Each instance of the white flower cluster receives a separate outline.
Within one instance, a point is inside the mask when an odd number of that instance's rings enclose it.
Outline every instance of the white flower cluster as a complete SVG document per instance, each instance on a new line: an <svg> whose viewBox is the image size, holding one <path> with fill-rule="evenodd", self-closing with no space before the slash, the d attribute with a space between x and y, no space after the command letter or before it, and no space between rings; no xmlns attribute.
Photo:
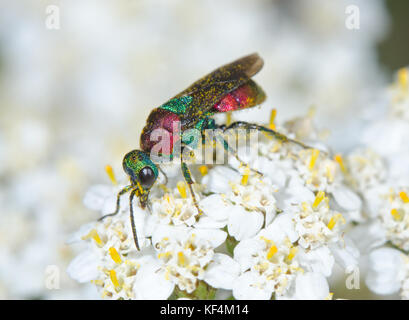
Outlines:
<svg viewBox="0 0 409 320"><path fill-rule="evenodd" d="M312 102L317 106L319 119L334 131L348 121L350 112L365 94L375 91L384 74L377 64L374 48L388 26L388 13L382 0L354 0L362 13L360 24L364 32L352 32L345 28L345 10L350 1L310 0L308 5L295 1L241 1L239 6L235 0L216 1L160 1L160 9L149 0L112 0L104 1L86 0L52 4L61 19L53 19L46 1L10 1L6 10L0 10L1 26L13 26L0 28L0 80L3 85L0 91L0 238L0 299L25 299L34 297L44 299L68 298L87 299L96 297L94 285L79 285L62 272L59 290L50 290L44 284L45 266L57 266L62 271L77 253L75 246L68 247L65 243L67 236L87 221L95 220L95 213L83 207L81 200L90 184L101 179L101 167L108 162L115 163L118 171L124 152L135 143L135 138L140 132L151 109L159 104L158 99L182 89L188 82L220 65L260 47L265 64L257 79L268 94L270 104L279 106L280 115L287 119ZM268 106L232 114L234 118L257 123L268 115ZM170 219L176 226L178 217L184 219L193 214L187 225L195 223L197 212L190 206L184 206L187 211L173 216L158 213L157 218ZM191 200L181 200L171 192L168 208ZM59 30L48 30L49 20L62 20ZM223 11L223 29L219 22ZM357 73L358 67L366 71ZM203 216L199 223L207 222ZM152 200L154 206L161 205ZM110 196L115 192L108 189Z"/></svg>
<svg viewBox="0 0 409 320"><path fill-rule="evenodd" d="M86 226L73 238L85 240L86 249L69 265L68 272L71 277L81 282L91 281L99 287L103 297L131 299L202 298L224 298L232 296L236 299L324 299L332 297L327 279L332 273L335 261L345 268L356 266L359 253L353 243L345 235L345 229L360 212L361 202L358 196L345 185L339 163L329 157L328 152L317 149L303 148L292 142L283 143L275 139L263 137L244 161L253 165L262 175L250 171L248 167L243 168L233 156L230 160L230 165L197 166L195 190L203 214L199 214L190 197L177 164L169 164L165 169L170 179L167 185L155 185L150 195L151 213L134 204L134 216L141 252L135 249L129 221L129 208L123 200L119 215ZM114 211L114 205L119 186L95 186L85 196L85 205L106 214ZM301 118L300 122L309 120Z"/></svg>
<svg viewBox="0 0 409 320"><path fill-rule="evenodd" d="M409 233L409 172L407 164L409 153L409 146L406 138L409 132L409 87L408 78L409 70L405 68L398 71L396 81L391 88L391 102L386 115L383 119L376 121L365 130L363 141L367 146L353 151L346 157L345 166L345 175L350 184L362 197L364 201L363 217L365 218L365 223L354 228L351 232L351 237L355 239L368 264L369 269L366 281L369 288L377 294L393 294L399 292L402 298L408 299L408 293L409 275L408 271Z"/></svg>

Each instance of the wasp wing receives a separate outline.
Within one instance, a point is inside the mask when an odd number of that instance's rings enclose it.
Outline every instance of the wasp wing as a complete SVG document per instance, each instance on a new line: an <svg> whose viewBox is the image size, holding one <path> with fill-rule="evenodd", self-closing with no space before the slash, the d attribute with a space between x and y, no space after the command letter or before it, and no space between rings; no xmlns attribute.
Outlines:
<svg viewBox="0 0 409 320"><path fill-rule="evenodd" d="M251 77L255 75L263 66L263 59L256 53L254 53L227 64L215 70L197 81L173 98L171 99L179 98L183 96L188 96L192 97L192 101L188 109L185 114L181 116L183 122L187 127L195 123L209 112L217 102L219 102L225 95L241 86L249 81Z"/></svg>

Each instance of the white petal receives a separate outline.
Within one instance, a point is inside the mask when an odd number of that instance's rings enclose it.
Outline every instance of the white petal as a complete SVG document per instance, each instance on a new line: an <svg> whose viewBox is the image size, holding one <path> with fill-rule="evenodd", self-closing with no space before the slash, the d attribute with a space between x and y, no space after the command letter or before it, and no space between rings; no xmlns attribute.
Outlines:
<svg viewBox="0 0 409 320"><path fill-rule="evenodd" d="M216 229L206 229L196 228L191 232L195 234L196 234L198 238L205 240L210 242L210 244L213 248L217 248L219 246L224 243L227 237L227 233L224 231Z"/></svg>
<svg viewBox="0 0 409 320"><path fill-rule="evenodd" d="M240 174L234 170L223 166L216 166L215 168L211 169L207 175L202 179L202 183L206 185L208 190L217 193L227 193L231 191L231 188L229 184L230 181L234 181L240 179Z"/></svg>
<svg viewBox="0 0 409 320"><path fill-rule="evenodd" d="M83 202L86 207L92 210L102 210L103 207L107 198L111 196L112 196L113 192L112 191L112 187L110 187L106 185L94 185L89 189L85 195Z"/></svg>
<svg viewBox="0 0 409 320"><path fill-rule="evenodd" d="M151 261L149 262L145 262L137 272L135 279L133 291L136 299L141 300L164 300L168 298L172 293L174 289L174 285L172 281L166 280L164 273L160 268L160 263L155 261Z"/></svg>
<svg viewBox="0 0 409 320"><path fill-rule="evenodd" d="M366 284L370 290L378 294L383 294L383 295L396 293L400 288L402 279L404 276L404 269L402 255L401 251L391 248L379 248L370 253L369 258L369 268L366 279Z"/></svg>
<svg viewBox="0 0 409 320"><path fill-rule="evenodd" d="M207 197L200 201L200 207L202 208L206 215L214 219L215 220L220 221L227 220L227 219L229 215L229 206L223 201L222 197L218 194L214 194Z"/></svg>
<svg viewBox="0 0 409 320"><path fill-rule="evenodd" d="M384 200L382 196L383 194L387 194L390 186L384 185L380 186L378 186L365 190L364 196L365 202L365 210L371 218L374 218L378 216L380 208L383 203Z"/></svg>
<svg viewBox="0 0 409 320"><path fill-rule="evenodd" d="M362 202L358 195L348 188L344 186L340 186L336 188L335 189L332 193L333 196L338 205L345 210L350 211L360 210L362 206Z"/></svg>
<svg viewBox="0 0 409 320"><path fill-rule="evenodd" d="M164 238L168 238L174 240L178 241L177 240L181 241L186 238L191 229L185 226L178 226L162 225L158 225L156 229L153 231L152 238L152 244L155 245L159 242Z"/></svg>
<svg viewBox="0 0 409 320"><path fill-rule="evenodd" d="M98 267L98 262L100 259L95 251L91 250L88 250L83 252L74 258L69 265L66 270L68 275L73 279L81 283L89 282L89 281L97 279L99 274Z"/></svg>
<svg viewBox="0 0 409 320"><path fill-rule="evenodd" d="M282 188L284 187L287 180L287 176L285 172L277 164L277 162L273 161L270 160L264 157L258 157L257 160L256 164L253 168L263 173L270 178L271 181L273 185L277 186L278 188Z"/></svg>
<svg viewBox="0 0 409 320"><path fill-rule="evenodd" d="M371 250L382 245L387 241L386 237L385 230L378 221L365 224L354 227L348 234L349 236L354 242L362 254L366 254Z"/></svg>
<svg viewBox="0 0 409 320"><path fill-rule="evenodd" d="M259 280L253 273L248 271L241 275L233 285L233 295L236 300L269 300L272 295L272 290L267 288L258 286Z"/></svg>
<svg viewBox="0 0 409 320"><path fill-rule="evenodd" d="M322 274L318 273L309 272L304 274L297 276L296 282L295 299L302 300L321 300L326 298L330 295L328 283L326 279Z"/></svg>
<svg viewBox="0 0 409 320"><path fill-rule="evenodd" d="M234 283L237 279L240 273L240 267L238 263L230 257L224 254L217 253L213 256L213 260L206 269L206 273L204 279L208 284L215 288L228 289L232 289Z"/></svg>
<svg viewBox="0 0 409 320"><path fill-rule="evenodd" d="M353 268L358 265L358 261L360 254L358 249L350 238L344 236L344 241L338 243L330 244L329 246L332 253L334 255L335 261L345 269Z"/></svg>
<svg viewBox="0 0 409 320"><path fill-rule="evenodd" d="M321 247L311 250L307 252L301 249L299 253L300 261L302 265L307 267L311 271L315 273L320 273L326 277L331 276L332 270L334 263L334 259L329 248L325 247L326 246L321 246Z"/></svg>
<svg viewBox="0 0 409 320"><path fill-rule="evenodd" d="M294 208L293 204L301 203L305 201L310 202L314 201L315 197L313 192L309 188L305 187L304 182L297 176L295 176L290 178L287 188L283 188L276 194L277 202L277 206L286 211L290 211Z"/></svg>
<svg viewBox="0 0 409 320"><path fill-rule="evenodd" d="M298 234L295 230L293 221L292 220L292 214L288 213L282 213L277 215L273 222L264 229L260 231L259 236L264 236L267 238L276 242L282 242L287 236L291 242L295 242L298 238Z"/></svg>
<svg viewBox="0 0 409 320"><path fill-rule="evenodd" d="M244 239L249 238L255 235L259 231L262 226L264 221L264 217L262 213L253 211L251 212L247 211L241 206L232 206L229 213L228 226L228 233L235 238L240 241Z"/></svg>
<svg viewBox="0 0 409 320"><path fill-rule="evenodd" d="M66 244L74 244L75 242L79 242L83 240L82 237L90 232L91 229L95 228L96 225L95 222L91 222L81 226L79 230L74 233L70 235L66 241Z"/></svg>
<svg viewBox="0 0 409 320"><path fill-rule="evenodd" d="M227 220L223 221L219 221L214 219L211 217L204 215L202 216L201 216L199 220L195 225L196 228L216 229L220 229L226 226L227 222Z"/></svg>
<svg viewBox="0 0 409 320"><path fill-rule="evenodd" d="M253 239L246 239L238 243L234 250L234 258L240 265L242 273L243 272L250 268L254 264L257 259L257 254L263 250L264 246L262 242L252 238Z"/></svg>

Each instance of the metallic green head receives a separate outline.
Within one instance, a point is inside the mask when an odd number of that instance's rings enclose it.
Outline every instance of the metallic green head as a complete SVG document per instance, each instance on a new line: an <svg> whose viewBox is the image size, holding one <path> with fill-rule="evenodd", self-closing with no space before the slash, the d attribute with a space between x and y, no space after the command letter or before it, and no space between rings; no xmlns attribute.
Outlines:
<svg viewBox="0 0 409 320"><path fill-rule="evenodd" d="M152 162L148 154L142 151L138 150L133 150L128 153L124 156L123 163L123 169L130 177L132 185L140 187L139 190L140 193L139 196L149 193L148 192L155 182L158 176L158 169L156 165Z"/></svg>

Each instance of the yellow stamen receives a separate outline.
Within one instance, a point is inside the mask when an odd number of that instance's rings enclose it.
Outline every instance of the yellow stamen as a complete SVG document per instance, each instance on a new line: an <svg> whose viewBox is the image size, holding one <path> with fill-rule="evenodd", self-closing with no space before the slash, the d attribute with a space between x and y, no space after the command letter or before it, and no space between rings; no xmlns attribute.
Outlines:
<svg viewBox="0 0 409 320"><path fill-rule="evenodd" d="M408 86L408 69L404 68L403 68L398 71L398 81L402 89L406 89Z"/></svg>
<svg viewBox="0 0 409 320"><path fill-rule="evenodd" d="M274 244L273 240L271 240L263 236L259 236L261 237L259 238L267 243L272 244Z"/></svg>
<svg viewBox="0 0 409 320"><path fill-rule="evenodd" d="M278 250L277 248L273 243L269 250L267 254L267 258L268 260L272 258L277 252Z"/></svg>
<svg viewBox="0 0 409 320"><path fill-rule="evenodd" d="M166 251L168 252L163 252L158 254L158 259L165 258L167 258L172 255L172 252L170 251Z"/></svg>
<svg viewBox="0 0 409 320"><path fill-rule="evenodd" d="M103 243L96 230L97 229L92 229L89 233L81 238L83 240L87 240L91 238L92 238L100 247Z"/></svg>
<svg viewBox="0 0 409 320"><path fill-rule="evenodd" d="M391 214L395 220L399 221L402 220L402 217L399 212L396 208L394 208L391 210Z"/></svg>
<svg viewBox="0 0 409 320"><path fill-rule="evenodd" d="M331 231L335 226L336 224L340 219L343 223L345 223L345 219L343 218L342 214L338 213L339 214L335 214L330 220L327 226Z"/></svg>
<svg viewBox="0 0 409 320"><path fill-rule="evenodd" d="M120 256L116 249L114 247L110 247L112 248L109 248L109 253L113 261L118 264L122 263L121 257Z"/></svg>
<svg viewBox="0 0 409 320"><path fill-rule="evenodd" d="M104 284L105 283L101 280L91 280L91 283L98 286L103 286Z"/></svg>
<svg viewBox="0 0 409 320"><path fill-rule="evenodd" d="M298 251L298 248L296 247L292 247L290 250L290 252L288 256L287 257L287 258L290 262L295 256Z"/></svg>
<svg viewBox="0 0 409 320"><path fill-rule="evenodd" d="M407 194L403 191L402 190L399 194L399 195L401 199L404 203L409 203L409 198Z"/></svg>
<svg viewBox="0 0 409 320"><path fill-rule="evenodd" d="M307 116L310 118L314 117L316 113L316 106L311 106L308 110Z"/></svg>
<svg viewBox="0 0 409 320"><path fill-rule="evenodd" d="M199 167L199 172L200 172L202 176L204 176L208 174L208 167L205 165L203 165Z"/></svg>
<svg viewBox="0 0 409 320"><path fill-rule="evenodd" d="M336 154L338 155L335 155L334 159L339 165L342 171L342 172L346 173L347 171L345 166L343 160L342 156L340 154Z"/></svg>
<svg viewBox="0 0 409 320"><path fill-rule="evenodd" d="M277 152L282 147L282 143L281 141L277 141L273 146L270 151L273 153Z"/></svg>
<svg viewBox="0 0 409 320"><path fill-rule="evenodd" d="M276 130L275 120L277 112L277 110L276 109L272 109L271 111L269 123L269 128L273 130Z"/></svg>
<svg viewBox="0 0 409 320"><path fill-rule="evenodd" d="M170 280L170 272L168 268L167 267L165 274L165 278L166 280Z"/></svg>
<svg viewBox="0 0 409 320"><path fill-rule="evenodd" d="M159 184L159 186L165 193L169 192L169 189L166 187L167 186L163 184Z"/></svg>
<svg viewBox="0 0 409 320"><path fill-rule="evenodd" d="M325 197L325 192L323 191L319 191L317 194L312 206L314 208L312 209L316 209Z"/></svg>
<svg viewBox="0 0 409 320"><path fill-rule="evenodd" d="M314 168L315 164L320 152L321 151L317 149L313 149L312 152L310 160L308 167L308 168L310 171Z"/></svg>
<svg viewBox="0 0 409 320"><path fill-rule="evenodd" d="M334 176L330 167L331 166L327 166L326 169L326 174L328 178L329 181L332 182L334 181Z"/></svg>
<svg viewBox="0 0 409 320"><path fill-rule="evenodd" d="M186 259L183 253L184 252L179 251L181 252L178 252L178 265L182 266L182 267L186 265Z"/></svg>
<svg viewBox="0 0 409 320"><path fill-rule="evenodd" d="M244 174L241 180L241 184L245 186L246 185L247 185L250 172L250 170L247 166L244 171Z"/></svg>
<svg viewBox="0 0 409 320"><path fill-rule="evenodd" d="M230 111L226 113L226 126L229 126L232 122L232 112Z"/></svg>
<svg viewBox="0 0 409 320"><path fill-rule="evenodd" d="M180 181L177 184L177 188L182 198L186 198L187 197L186 186L184 182Z"/></svg>
<svg viewBox="0 0 409 320"><path fill-rule="evenodd" d="M112 183L115 185L117 185L117 181L112 167L113 166L107 165L105 166L105 170Z"/></svg>
<svg viewBox="0 0 409 320"><path fill-rule="evenodd" d="M334 293L330 292L329 295L323 300L332 300L333 296Z"/></svg>
<svg viewBox="0 0 409 320"><path fill-rule="evenodd" d="M109 271L110 275L110 278L116 290L117 289L120 287L120 286L115 270L111 270Z"/></svg>

